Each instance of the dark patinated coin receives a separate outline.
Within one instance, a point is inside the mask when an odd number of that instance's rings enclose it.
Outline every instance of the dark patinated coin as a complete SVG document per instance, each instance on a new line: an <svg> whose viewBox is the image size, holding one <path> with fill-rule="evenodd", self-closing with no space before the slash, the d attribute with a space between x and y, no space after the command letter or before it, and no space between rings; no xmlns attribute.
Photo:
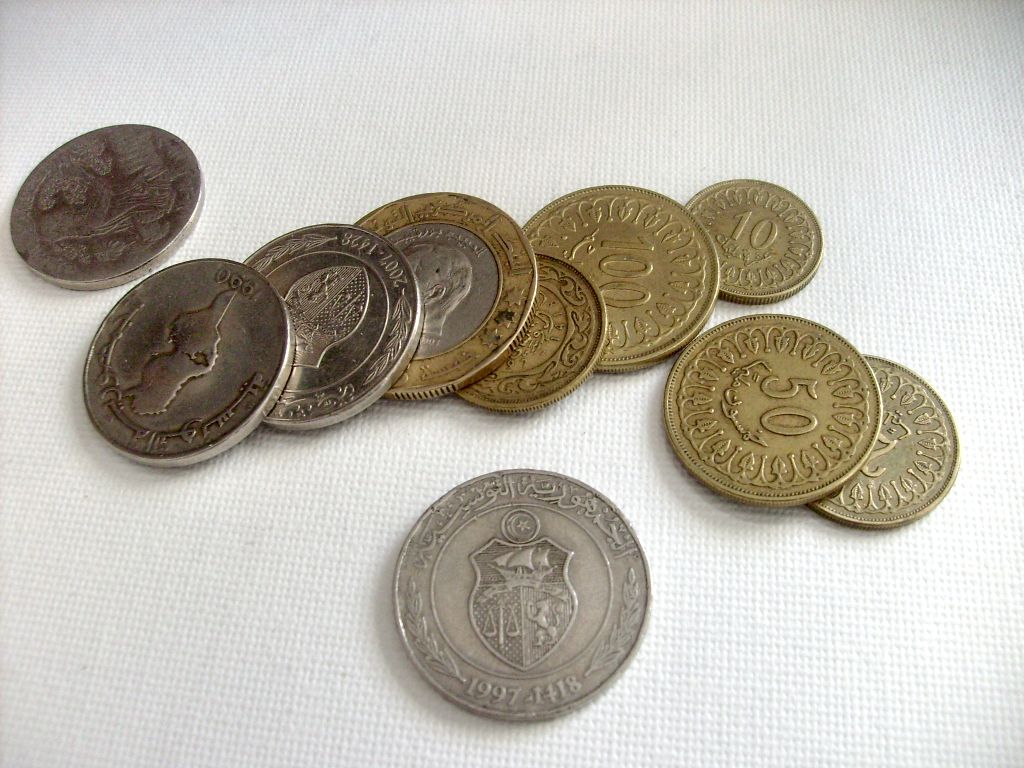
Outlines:
<svg viewBox="0 0 1024 768"><path fill-rule="evenodd" d="M594 698L624 666L636 650L645 625L650 598L649 574L645 556L630 526L611 502L583 483L558 474L532 470L508 470L482 476L462 484L431 505L411 531L399 556L394 588L397 621L407 652L424 677L447 698L474 713L506 720L540 720L560 715Z"/></svg>
<svg viewBox="0 0 1024 768"><path fill-rule="evenodd" d="M276 406L267 417L267 422L280 428L305 429L326 426L355 415L380 398L403 373L419 342L422 314L416 281L405 257L385 239L369 231L346 225L321 225L302 228L270 241L245 261L264 275L284 298L295 330L296 348L292 372Z"/></svg>
<svg viewBox="0 0 1024 768"><path fill-rule="evenodd" d="M71 140L47 156L28 176L15 199L11 216L11 233L15 247L32 271L47 280L71 289L97 289L122 284L145 274L168 258L195 223L202 198L202 180L196 156L181 139L159 128L142 125L120 125L97 129Z"/></svg>
<svg viewBox="0 0 1024 768"><path fill-rule="evenodd" d="M255 429L275 402L291 369L293 342L287 311L280 296L261 274L243 264L219 259L194 260L164 269L139 284L122 298L103 321L91 345L85 365L84 394L89 415L102 436L124 455L144 463L163 466L180 466L207 459L231 447Z"/></svg>

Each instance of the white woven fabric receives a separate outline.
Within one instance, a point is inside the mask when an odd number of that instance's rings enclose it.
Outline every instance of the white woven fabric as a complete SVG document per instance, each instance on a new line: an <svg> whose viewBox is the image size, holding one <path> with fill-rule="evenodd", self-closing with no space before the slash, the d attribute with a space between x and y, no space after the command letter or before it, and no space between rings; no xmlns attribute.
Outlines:
<svg viewBox="0 0 1024 768"><path fill-rule="evenodd" d="M1018 3L622 3L211 3L4 3L0 12L0 479L0 761L4 768L145 766L524 765L1024 765L1024 487L1020 459L1024 251L1024 8ZM207 200L197 228L172 261L212 256L242 259L268 239L300 225L356 219L381 203L417 192L453 190L490 199L521 221L558 195L598 183L635 183L683 200L710 183L738 176L771 180L798 192L819 215L827 250L811 286L775 308L826 323L869 353L899 361L930 380L957 416L964 455L958 484L931 517L901 530L871 534L841 527L802 508L768 511L736 505L703 489L680 468L662 431L661 400L668 364L628 376L599 375L557 406L521 418L488 414L453 398L423 403L382 403L352 421L314 434L284 434L265 428L219 459L185 470L152 470L119 458L93 431L80 398L84 352L98 324L126 287L82 294L54 287L31 275L13 249L5 224L19 184L48 151L85 130L126 121L159 125L186 139L204 166ZM602 490L632 521L650 561L654 599L649 630L628 672L591 706L551 723L512 727L463 713L430 690L405 656L393 624L390 588L397 549L422 509L452 486L486 471L523 466L567 473ZM723 303L713 323L750 311Z"/></svg>

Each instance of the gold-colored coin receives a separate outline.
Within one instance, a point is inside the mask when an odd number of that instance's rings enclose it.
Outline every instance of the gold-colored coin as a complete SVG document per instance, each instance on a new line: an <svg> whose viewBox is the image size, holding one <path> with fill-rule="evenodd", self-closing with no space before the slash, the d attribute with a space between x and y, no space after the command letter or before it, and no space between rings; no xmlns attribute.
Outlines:
<svg viewBox="0 0 1024 768"><path fill-rule="evenodd" d="M603 299L583 274L566 262L538 255L538 287L535 302L522 340L501 366L483 379L456 393L470 403L495 411L514 412L538 409L557 401L574 391L591 375L604 347L606 320Z"/></svg>
<svg viewBox="0 0 1024 768"><path fill-rule="evenodd" d="M672 446L685 467L699 480L720 493L743 502L771 506L801 504L831 494L861 467L875 444L882 418L879 387L866 360L842 337L815 322L784 315L752 315L723 323L698 337L679 357L669 375L664 402L665 423Z"/></svg>
<svg viewBox="0 0 1024 768"><path fill-rule="evenodd" d="M662 195L639 188L624 186L605 186L580 190L555 200L533 216L524 228L536 253L571 262L599 289L607 307L607 342L596 369L603 371L628 371L656 363L674 353L700 332L710 315L719 290L719 267L713 244L705 231L682 205Z"/></svg>
<svg viewBox="0 0 1024 768"><path fill-rule="evenodd" d="M818 221L807 205L793 193L777 185L755 180L730 180L713 185L696 194L686 206L707 230L717 246L721 267L720 297L727 300L747 304L764 304L788 298L803 288L813 277L820 263L822 252L822 237Z"/></svg>
<svg viewBox="0 0 1024 768"><path fill-rule="evenodd" d="M423 331L418 349L407 369L387 395L403 399L423 399L447 394L481 379L501 364L523 332L537 290L537 268L533 251L517 223L493 204L467 195L447 193L430 193L405 198L382 206L361 219L357 225L382 235L402 251L413 267L424 309Z"/></svg>
<svg viewBox="0 0 1024 768"><path fill-rule="evenodd" d="M809 504L815 511L840 522L864 528L889 528L904 525L925 516L942 500L953 484L959 467L959 443L954 422L947 407L933 389L915 373L891 361L874 357L867 357L880 387L883 413L881 430L867 460L856 474L845 482L837 494Z"/></svg>

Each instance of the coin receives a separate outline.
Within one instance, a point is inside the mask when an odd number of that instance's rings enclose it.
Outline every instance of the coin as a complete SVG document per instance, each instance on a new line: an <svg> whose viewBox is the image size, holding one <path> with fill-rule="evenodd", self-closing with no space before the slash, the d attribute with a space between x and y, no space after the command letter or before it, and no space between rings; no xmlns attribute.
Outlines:
<svg viewBox="0 0 1024 768"><path fill-rule="evenodd" d="M292 372L276 405L266 419L269 424L286 429L309 429L333 424L359 413L381 397L404 370L416 348L423 319L416 280L405 257L385 239L371 232L349 225L319 225L297 229L266 244L249 257L245 263L259 271L284 298L294 329L296 348Z"/></svg>
<svg viewBox="0 0 1024 768"><path fill-rule="evenodd" d="M665 422L671 444L685 467L699 480L723 495L748 503L775 506L798 504L827 496L842 485L866 460L880 431L881 411L879 388L866 360L842 337L815 322L783 315L752 315L728 321L704 333L687 347L671 369L664 397Z"/></svg>
<svg viewBox="0 0 1024 768"><path fill-rule="evenodd" d="M674 353L699 333L711 313L719 288L718 262L709 236L681 204L648 190L624 186L605 186L580 190L553 201L532 217L524 228L536 253L572 262L600 291L607 306L607 343L596 370L627 371L650 365Z"/></svg>
<svg viewBox="0 0 1024 768"><path fill-rule="evenodd" d="M864 528L889 528L907 524L923 517L938 505L952 486L959 468L959 443L954 422L948 408L932 388L915 373L891 361L868 356L867 360L871 366L880 387L883 413L880 432L867 461L834 495L811 503L814 510L837 521Z"/></svg>
<svg viewBox="0 0 1024 768"><path fill-rule="evenodd" d="M356 223L385 237L404 253L414 270L422 299L424 318L420 348L388 395L404 399L423 399L447 394L481 379L501 364L523 332L536 293L537 271L534 255L520 228L509 216L490 203L464 194L432 193L405 198L378 208Z"/></svg>
<svg viewBox="0 0 1024 768"><path fill-rule="evenodd" d="M538 255L538 291L523 339L504 362L489 375L456 394L471 403L494 411L513 412L537 409L553 403L571 393L590 376L603 349L606 325L604 304L599 293L581 273L566 262Z"/></svg>
<svg viewBox="0 0 1024 768"><path fill-rule="evenodd" d="M93 339L85 365L84 388L86 407L95 426L109 443L127 457L150 465L179 466L205 460L236 444L255 429L275 402L291 369L293 341L285 304L270 284L256 271L238 262L215 259L188 261L159 271L129 291L108 314Z"/></svg>
<svg viewBox="0 0 1024 768"><path fill-rule="evenodd" d="M90 131L60 146L35 167L20 188L11 212L11 234L16 249L30 268L41 277L68 289L98 289L122 284L143 275L167 259L192 228L199 211L202 194L202 180L197 159L183 140L161 129L143 125L118 125Z"/></svg>
<svg viewBox="0 0 1024 768"><path fill-rule="evenodd" d="M793 193L777 185L755 180L730 180L713 185L696 194L686 206L710 234L717 246L721 269L720 297L731 301L748 304L765 304L790 297L809 283L819 266L822 254L822 237L817 219L807 205Z"/></svg>
<svg viewBox="0 0 1024 768"><path fill-rule="evenodd" d="M411 531L398 558L394 588L395 608L399 630L409 656L426 679L448 699L471 712L505 720L540 720L560 715L592 699L620 672L636 650L644 628L650 600L648 564L634 533L615 506L598 492L576 480L557 474L534 470L508 470L481 476L462 484L431 505Z"/></svg>

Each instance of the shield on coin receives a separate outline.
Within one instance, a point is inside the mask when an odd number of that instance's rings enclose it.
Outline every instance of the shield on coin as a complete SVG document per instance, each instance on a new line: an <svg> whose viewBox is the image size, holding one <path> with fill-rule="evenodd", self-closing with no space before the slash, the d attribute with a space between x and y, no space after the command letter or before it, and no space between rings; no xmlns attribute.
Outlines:
<svg viewBox="0 0 1024 768"><path fill-rule="evenodd" d="M495 537L470 556L476 573L476 583L470 595L470 617L473 628L488 649L506 663L524 672L546 658L559 644L569 629L576 614L577 598L568 576L568 565L573 553L545 538L518 545Z"/></svg>
<svg viewBox="0 0 1024 768"><path fill-rule="evenodd" d="M350 336L362 321L369 305L369 285L366 271L363 267L346 265L321 269L304 276L293 284L284 297L291 316L296 336L295 366L319 367L327 350Z"/></svg>

